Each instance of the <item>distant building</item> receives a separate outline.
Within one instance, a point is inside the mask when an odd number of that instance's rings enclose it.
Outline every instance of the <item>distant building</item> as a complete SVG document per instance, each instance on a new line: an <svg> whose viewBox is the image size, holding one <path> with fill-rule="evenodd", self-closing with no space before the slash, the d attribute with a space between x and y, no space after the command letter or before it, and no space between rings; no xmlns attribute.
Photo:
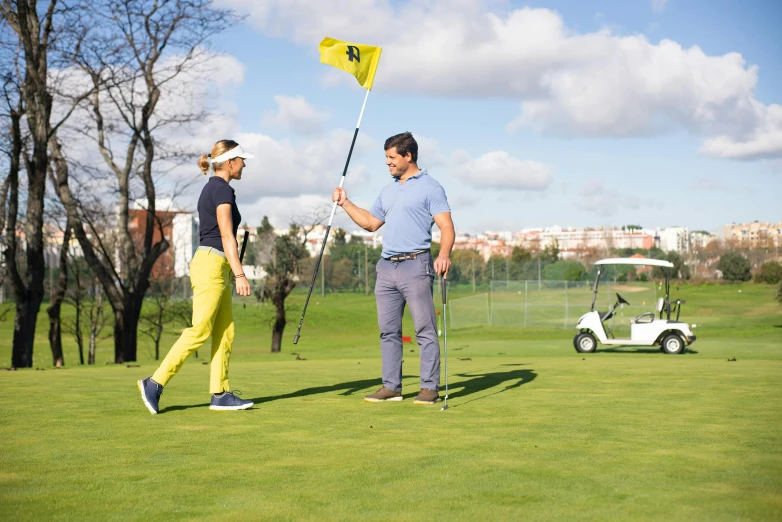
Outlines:
<svg viewBox="0 0 782 522"><path fill-rule="evenodd" d="M729 242L735 242L749 247L764 246L777 247L782 246L782 222L774 224L772 223L754 221L756 222L737 224L729 224L725 226L725 239Z"/></svg>
<svg viewBox="0 0 782 522"><path fill-rule="evenodd" d="M665 251L674 251L680 253L688 253L690 250L690 234L687 227L669 227L656 232L660 239L659 248Z"/></svg>
<svg viewBox="0 0 782 522"><path fill-rule="evenodd" d="M690 249L696 251L700 251L704 249L708 244L717 239L715 235L705 231L694 231L690 233Z"/></svg>
<svg viewBox="0 0 782 522"><path fill-rule="evenodd" d="M170 246L158 259L153 267L152 278L184 277L189 275L189 264L199 243L198 228L199 224L196 212L182 210L176 207L170 199L158 199L155 206L155 217L157 222L153 236L153 244L161 240L161 228L163 237L168 241ZM135 200L129 211L129 228L138 248L142 243L146 228L147 210L148 205L146 199Z"/></svg>
<svg viewBox="0 0 782 522"><path fill-rule="evenodd" d="M541 250L556 244L560 252L560 258L576 257L587 250L594 249L601 250L630 248L635 249L651 249L654 245L654 236L652 231L638 228L621 228L613 227L591 228L566 228L555 226L555 227L524 229L514 237L520 246L532 250Z"/></svg>
<svg viewBox="0 0 782 522"><path fill-rule="evenodd" d="M170 248L173 250L174 274L176 278L189 276L189 264L199 243L199 221L197 217L194 213L189 213L184 212L175 214L173 218L172 239L172 244Z"/></svg>

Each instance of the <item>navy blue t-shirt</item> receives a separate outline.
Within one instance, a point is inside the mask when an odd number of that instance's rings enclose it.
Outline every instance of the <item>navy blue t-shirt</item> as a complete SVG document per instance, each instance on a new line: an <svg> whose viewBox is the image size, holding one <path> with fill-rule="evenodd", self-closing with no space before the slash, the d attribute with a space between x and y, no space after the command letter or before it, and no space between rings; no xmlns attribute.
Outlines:
<svg viewBox="0 0 782 522"><path fill-rule="evenodd" d="M221 177L213 175L204 187L198 200L199 226L199 245L212 247L221 251L224 251L216 214L216 210L219 205L229 203L231 207L233 234L235 238L241 219L241 215L237 208L234 189Z"/></svg>

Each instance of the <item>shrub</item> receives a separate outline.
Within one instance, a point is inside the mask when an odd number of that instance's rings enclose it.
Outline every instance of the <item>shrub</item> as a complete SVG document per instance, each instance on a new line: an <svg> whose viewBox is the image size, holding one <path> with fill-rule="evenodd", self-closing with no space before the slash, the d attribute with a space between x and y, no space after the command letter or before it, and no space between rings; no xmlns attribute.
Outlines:
<svg viewBox="0 0 782 522"><path fill-rule="evenodd" d="M722 273L723 279L730 281L747 281L751 279L750 264L746 257L735 251L724 253L720 258L717 267Z"/></svg>
<svg viewBox="0 0 782 522"><path fill-rule="evenodd" d="M756 276L756 280L759 282L768 284L775 285L782 281L782 264L776 261L768 261L761 266L760 270Z"/></svg>
<svg viewBox="0 0 782 522"><path fill-rule="evenodd" d="M587 272L583 265L577 261L558 261L548 265L543 270L543 278L546 280L557 280L580 281L586 278Z"/></svg>

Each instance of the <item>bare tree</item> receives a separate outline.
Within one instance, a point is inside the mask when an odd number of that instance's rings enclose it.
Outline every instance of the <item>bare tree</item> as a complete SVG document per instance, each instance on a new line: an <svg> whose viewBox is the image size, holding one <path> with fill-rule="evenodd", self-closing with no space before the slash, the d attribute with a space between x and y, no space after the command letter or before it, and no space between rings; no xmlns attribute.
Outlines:
<svg viewBox="0 0 782 522"><path fill-rule="evenodd" d="M52 122L53 97L50 82L50 61L59 59L59 47L78 47L79 35L72 31L73 6L58 6L58 0L50 0L45 9L40 10L36 0L2 0L0 4L0 14L5 22L15 33L19 41L18 68L14 71L20 79L20 94L18 103L11 112L14 156L22 158L27 176L27 206L23 230L25 246L23 264L18 260L16 241L17 214L19 209L18 178L21 165L15 158L10 170L7 232L14 241L9 241L6 258L16 304L16 311L12 352L12 366L32 367L34 338L38 312L44 297L44 252L43 229L49 138L72 113L82 96L74 96L75 102L64 111L57 123ZM30 151L22 151L20 125L23 114L30 134Z"/></svg>
<svg viewBox="0 0 782 522"><path fill-rule="evenodd" d="M105 0L94 12L95 21L103 30L95 39L83 45L74 61L93 84L88 106L93 128L84 134L94 141L106 168L113 175L112 182L119 196L116 211L116 249L100 241L93 222L83 213L84 203L75 196L69 182L66 157L56 139L51 145L55 159L62 159L58 171L58 192L71 220L87 261L98 276L114 314L115 363L136 360L138 323L153 266L170 245L163 231L164 225L157 210L158 181L167 168L195 157L186 151L164 146L161 138L172 129L203 121L204 111L166 111L160 102L165 98L172 99L182 95L173 86L178 78L204 64L210 55L205 45L210 38L236 20L231 11L213 7L211 0L179 0L164 2L149 0ZM133 240L131 204L137 192L145 201L143 220L139 225L140 241Z"/></svg>
<svg viewBox="0 0 782 522"><path fill-rule="evenodd" d="M97 343L109 337L101 335L106 325L105 304L102 289L95 276L90 271L83 259L72 259L69 264L72 283L66 291L65 299L74 309L74 317L62 321L62 328L72 335L77 344L80 364L84 365L84 349L86 340L88 356L87 364L91 365L95 364ZM88 332L85 340L85 327Z"/></svg>
<svg viewBox="0 0 782 522"><path fill-rule="evenodd" d="M79 356L79 364L85 365L84 352L84 339L82 327L82 320L84 305L87 297L84 293L84 287L82 281L82 273L80 265L76 259L71 268L73 283L70 287L66 289L64 300L74 308L74 318L61 321L61 327L72 335L76 343Z"/></svg>
<svg viewBox="0 0 782 522"><path fill-rule="evenodd" d="M49 318L49 338L52 354L54 367L59 367L64 365L64 357L62 345L61 324L61 316L60 318L61 305L65 297L68 285L68 252L71 235L69 225L66 221L59 257L59 272L56 287L53 288L50 295L50 304L47 309L47 313ZM50 266L50 272L54 267Z"/></svg>
<svg viewBox="0 0 782 522"><path fill-rule="evenodd" d="M160 342L167 326L183 324L188 327L192 326L192 302L186 299L182 300L174 297L178 292L179 280L170 277L156 279L152 283L146 306L140 317L140 331L151 339L154 344L154 351L155 361L160 359Z"/></svg>
<svg viewBox="0 0 782 522"><path fill-rule="evenodd" d="M271 352L280 352L283 333L287 322L285 301L299 281L303 261L310 257L306 246L307 236L315 226L322 222L326 214L325 210L316 210L310 219L300 219L299 221L315 223L310 227L304 227L295 223L291 224L287 233L277 237L267 218L263 217L263 222L258 231L259 239L256 254L256 261L260 263L267 275L262 288L262 299L271 302L274 306L274 317L270 319L272 330L272 339Z"/></svg>

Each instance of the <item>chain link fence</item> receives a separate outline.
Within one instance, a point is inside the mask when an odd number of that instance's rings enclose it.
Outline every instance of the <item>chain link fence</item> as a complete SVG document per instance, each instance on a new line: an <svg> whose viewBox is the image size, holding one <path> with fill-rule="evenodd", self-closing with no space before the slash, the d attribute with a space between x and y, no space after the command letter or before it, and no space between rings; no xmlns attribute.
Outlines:
<svg viewBox="0 0 782 522"><path fill-rule="evenodd" d="M490 292L449 300L449 327L456 329L480 326L505 327L573 328L578 318L590 310L593 296L591 282L533 280L529 281L491 281ZM599 310L606 310L617 301L616 293L620 293L624 299L632 304L619 307L614 317L608 325L617 333L629 329L630 320L645 312L654 312L657 299L664 291L658 282L601 282L595 307Z"/></svg>

